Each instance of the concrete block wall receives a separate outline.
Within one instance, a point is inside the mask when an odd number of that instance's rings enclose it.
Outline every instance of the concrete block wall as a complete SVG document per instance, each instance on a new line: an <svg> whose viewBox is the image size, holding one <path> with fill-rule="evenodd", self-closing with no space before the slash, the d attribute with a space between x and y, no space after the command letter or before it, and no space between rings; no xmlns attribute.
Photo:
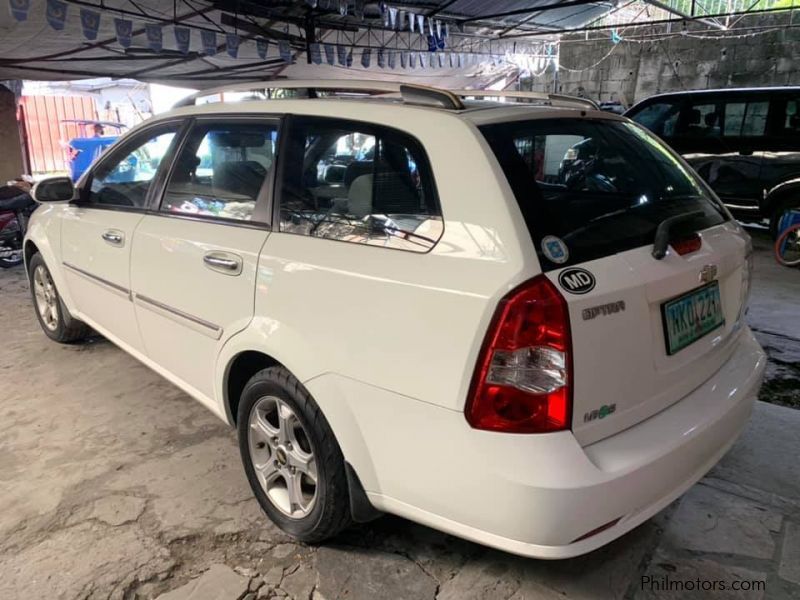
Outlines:
<svg viewBox="0 0 800 600"><path fill-rule="evenodd" d="M692 35L714 35L699 32L705 25L692 23L687 26L687 35L681 35L681 23L671 24L675 37L641 43L623 41L615 47L609 39L585 41L585 34L565 35L560 47L560 62L562 66L558 74L558 92L584 96L600 101L618 100L627 106L654 94L671 91L714 88L790 85L800 85L800 10L788 12L749 16L739 21L739 26L760 26L775 29L757 36L725 39L700 39ZM554 91L554 72L550 68L542 77L532 80L533 91ZM665 25L648 32L665 33ZM641 30L629 30L629 35L645 33ZM598 63L613 47L613 52L604 60ZM590 37L595 38L603 33L591 32Z"/></svg>

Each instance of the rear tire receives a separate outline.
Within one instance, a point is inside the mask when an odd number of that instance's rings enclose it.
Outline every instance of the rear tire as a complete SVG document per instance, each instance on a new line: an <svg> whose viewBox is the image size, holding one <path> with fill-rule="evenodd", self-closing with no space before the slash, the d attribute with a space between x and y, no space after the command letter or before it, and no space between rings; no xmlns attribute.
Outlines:
<svg viewBox="0 0 800 600"><path fill-rule="evenodd" d="M261 370L248 381L242 393L238 408L237 427L241 455L248 481L265 514L284 532L306 543L318 543L336 535L351 523L348 487L343 455L330 426L318 406L304 386L283 367L277 366Z"/></svg>
<svg viewBox="0 0 800 600"><path fill-rule="evenodd" d="M60 343L72 343L82 340L88 336L91 330L87 325L71 316L60 296L41 254L37 253L30 258L28 269L29 282L36 315L42 329L49 338Z"/></svg>

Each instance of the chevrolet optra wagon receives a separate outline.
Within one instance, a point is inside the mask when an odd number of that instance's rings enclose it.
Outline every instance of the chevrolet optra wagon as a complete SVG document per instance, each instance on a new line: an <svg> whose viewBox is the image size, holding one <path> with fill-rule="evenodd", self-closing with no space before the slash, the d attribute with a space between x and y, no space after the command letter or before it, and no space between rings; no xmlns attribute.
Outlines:
<svg viewBox="0 0 800 600"><path fill-rule="evenodd" d="M301 541L322 542L351 523L389 512L456 535L528 557L561 558L588 552L634 528L680 496L721 458L747 422L762 376L766 358L744 321L751 281L750 240L709 188L682 159L640 125L573 99L543 96L526 103L471 102L452 92L395 84L351 83L344 91L320 84L286 83L288 99L267 100L263 83L245 94L248 101L184 106L147 122L123 136L73 187L68 178L42 181L33 193L43 207L35 212L24 247L37 316L46 335L59 342L78 342L92 328L191 395L238 430L242 461L255 496L272 522Z"/></svg>

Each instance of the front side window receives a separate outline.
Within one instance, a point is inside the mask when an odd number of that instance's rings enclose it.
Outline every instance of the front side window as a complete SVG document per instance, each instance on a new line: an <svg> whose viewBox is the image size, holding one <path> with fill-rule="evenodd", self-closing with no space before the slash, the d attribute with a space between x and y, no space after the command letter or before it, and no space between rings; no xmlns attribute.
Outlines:
<svg viewBox="0 0 800 600"><path fill-rule="evenodd" d="M677 103L669 102L659 102L646 106L631 116L632 119L658 135L665 138L669 138L674 135L679 113L679 107Z"/></svg>
<svg viewBox="0 0 800 600"><path fill-rule="evenodd" d="M665 218L699 210L705 215L683 225L681 229L696 231L724 222L724 213L697 176L660 140L635 124L608 120L542 119L486 125L481 128L496 156L518 200L544 269L549 270L598 258L653 243L656 229ZM567 250L557 256L546 253L541 244L557 237L557 246Z"/></svg>
<svg viewBox="0 0 800 600"><path fill-rule="evenodd" d="M254 122L250 123L233 123L197 124L190 132L175 160L166 188L161 207L162 211L210 217L247 221L252 220L256 204L274 161L277 136L277 124Z"/></svg>
<svg viewBox="0 0 800 600"><path fill-rule="evenodd" d="M721 118L718 105L714 103L702 101L697 103L689 104L683 109L678 127L678 134L684 137L698 138L717 137L721 136Z"/></svg>
<svg viewBox="0 0 800 600"><path fill-rule="evenodd" d="M280 217L280 231L288 233L422 252L434 247L442 232L442 220L426 155L417 141L406 135L390 129L360 123L314 118L293 119L290 128L279 189Z"/></svg>
<svg viewBox="0 0 800 600"><path fill-rule="evenodd" d="M134 208L145 208L148 192L161 162L169 150L175 138L178 126L150 135L139 143L134 143L132 148L128 145L123 146L120 153L115 152L108 160L102 162L92 174L87 199L89 203L105 206L112 206Z"/></svg>

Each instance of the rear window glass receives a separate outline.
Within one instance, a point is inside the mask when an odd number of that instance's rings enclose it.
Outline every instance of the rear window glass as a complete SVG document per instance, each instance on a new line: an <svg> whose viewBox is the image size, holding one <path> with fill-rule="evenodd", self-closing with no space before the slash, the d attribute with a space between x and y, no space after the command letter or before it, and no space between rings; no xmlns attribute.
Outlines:
<svg viewBox="0 0 800 600"><path fill-rule="evenodd" d="M653 243L656 229L664 219L700 209L704 215L677 227L676 236L703 229L725 222L724 212L705 186L659 139L633 123L604 120L543 119L486 125L481 128L499 162L519 203L544 270L549 270L598 258Z"/></svg>

